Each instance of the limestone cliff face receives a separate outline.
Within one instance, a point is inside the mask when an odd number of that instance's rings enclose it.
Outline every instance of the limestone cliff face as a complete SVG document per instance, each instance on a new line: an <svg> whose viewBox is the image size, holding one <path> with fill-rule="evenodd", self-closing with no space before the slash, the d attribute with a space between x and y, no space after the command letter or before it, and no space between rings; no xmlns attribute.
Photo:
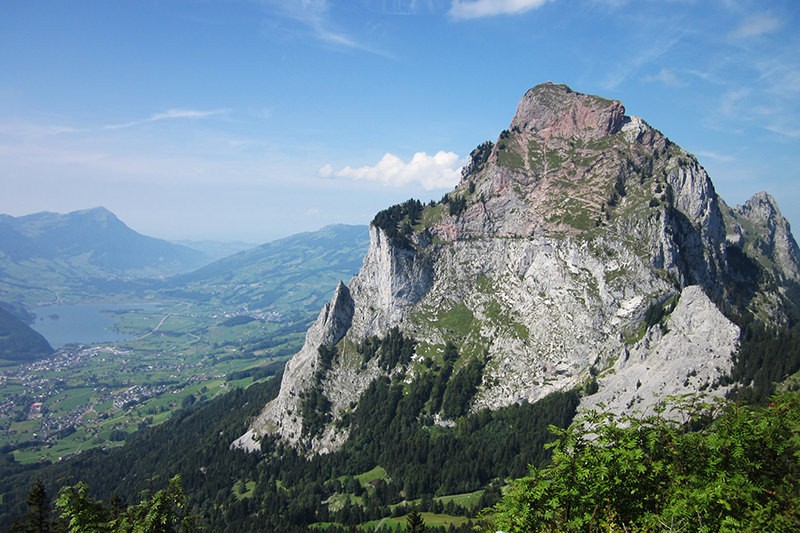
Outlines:
<svg viewBox="0 0 800 533"><path fill-rule="evenodd" d="M353 323L353 334L363 338L374 335L382 335L386 330L399 324L405 320L411 311L429 291L433 283L433 261L431 255L417 250L394 246L381 228L370 226L371 243L361 269L350 285L357 303ZM420 246L427 244L418 239Z"/></svg>
<svg viewBox="0 0 800 533"><path fill-rule="evenodd" d="M738 348L739 328L729 321L698 286L690 286L683 289L675 307L663 325L650 327L642 339L629 346L624 347L611 372L606 372L598 378L599 391L584 398L582 404L584 408L607 409L620 413L634 409L646 412L666 397L709 388L718 390L715 385L731 371L732 357Z"/></svg>
<svg viewBox="0 0 800 533"><path fill-rule="evenodd" d="M276 433L296 446L312 446L318 451L329 451L342 443L346 433L337 432L333 426L326 427L323 435L311 437L303 432L302 405L305 394L313 387L322 387L325 395L330 401L334 417L339 416L380 373L375 365L363 368L354 353L343 350L333 366L327 370L321 384L317 378L321 363L319 347L336 345L347 335L352 339L361 339L382 333L402 322L412 308L426 293L432 281L431 265L424 257L409 250L393 247L381 229L370 227L371 244L358 275L353 279L350 289L340 282L331 301L324 307L316 321L308 331L303 348L287 363L278 397L268 404L247 433L234 442L234 447L252 451L259 449L259 437L266 433Z"/></svg>
<svg viewBox="0 0 800 533"><path fill-rule="evenodd" d="M696 160L638 117L627 117L620 102L574 92L566 86L545 83L524 94L509 128L493 143L486 143L474 151L461 183L441 203L408 210L403 219L371 226L371 245L359 272L346 288L343 284L307 334L305 346L288 364L279 393L236 445L253 449L260 435L274 432L297 447L323 453L337 449L347 437L346 416L372 381L385 374L411 381L441 364L446 344L458 347L454 372L474 359L481 362L484 373L469 406L495 408L523 401L533 402L554 391L590 386L582 408L604 404L615 410L649 409L667 396L702 389L720 395L718 384L730 370L740 331L719 309L732 305L732 292L748 282L749 261L765 265L778 284L798 280L800 253L787 225L771 198L758 195L741 208L731 209L719 200L709 177ZM362 355L359 347L370 337L383 338L392 327L417 341L412 359L388 368ZM324 398L323 426L310 429L301 416L304 402L312 393ZM777 309L775 299L754 284L745 306ZM337 348L331 361L321 361L320 346Z"/></svg>
<svg viewBox="0 0 800 533"><path fill-rule="evenodd" d="M730 211L731 221L732 239L737 243L745 246L748 253L755 257L782 281L800 282L800 250L792 235L789 223L781 214L776 202L768 193L760 192L755 195L742 206L738 206Z"/></svg>
<svg viewBox="0 0 800 533"><path fill-rule="evenodd" d="M344 337L350 327L354 310L354 303L349 290L344 284L340 282L331 301L325 305L314 324L308 330L303 348L286 365L279 395L274 401L269 403L248 432L234 442L234 446L250 451L259 450L258 436L267 433L279 433L292 442L298 442L302 432L302 420L300 414L300 395L314 385L313 377L321 364L318 347L328 345L334 345Z"/></svg>

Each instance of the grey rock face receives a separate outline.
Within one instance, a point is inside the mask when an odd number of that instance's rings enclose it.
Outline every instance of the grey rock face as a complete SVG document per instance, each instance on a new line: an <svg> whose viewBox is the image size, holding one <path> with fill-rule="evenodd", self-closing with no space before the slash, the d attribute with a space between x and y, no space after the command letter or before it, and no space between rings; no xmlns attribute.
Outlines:
<svg viewBox="0 0 800 533"><path fill-rule="evenodd" d="M757 261L772 267L777 280L798 280L799 253L787 225L770 198L759 196L733 211L719 200L709 176L696 160L638 117L626 117L621 103L576 93L564 86L547 84L533 88L524 95L509 129L501 135L484 162L474 164L444 204L425 207L421 224L409 236L412 246L395 247L381 228L370 228L371 246L349 290L342 284L308 333L305 346L287 365L279 396L268 405L237 446L255 448L259 434L276 433L297 447L322 454L339 448L348 436L333 423L347 413L374 379L387 374L410 381L426 369L425 360L440 360L447 341L458 345L461 365L473 357L485 362L482 379L470 407L494 409L517 402L534 402L552 392L582 387L596 378L597 391L584 397L582 408L591 409L603 403L613 410L648 410L668 396L702 389L711 394L723 394L719 379L730 371L740 332L716 306L729 297L729 246L740 246ZM356 346L371 336L383 337L394 326L418 342L411 364L381 370L375 360L363 361ZM313 386L330 402L330 422L316 435L304 435L299 410L301 394ZM319 346L337 344L338 356L324 376L316 375ZM776 299L755 287L751 305Z"/></svg>
<svg viewBox="0 0 800 533"><path fill-rule="evenodd" d="M370 230L371 243L361 269L351 284L352 290L341 283L330 303L325 306L314 324L308 331L303 348L287 363L278 396L268 404L246 434L235 442L233 446L252 451L257 447L258 437L266 433L277 433L296 446L310 445L319 450L327 450L342 443L347 433L337 434L332 426L327 427L324 435L315 439L304 438L300 408L303 393L311 386L320 387L330 402L334 418L350 406L379 374L375 361L371 367L362 368L359 355L342 350L340 361L327 374L322 383L316 383L314 375L319 365L319 347L336 345L346 334L356 341L375 335L381 335L390 328L402 322L412 308L426 293L431 284L432 276L430 265L424 255L392 246L384 232L373 226Z"/></svg>
<svg viewBox="0 0 800 533"><path fill-rule="evenodd" d="M764 192L760 192L755 195L742 206L737 206L733 211L736 222L734 231L740 235L745 232L749 235L749 252L767 262L775 274L785 281L789 280L800 283L800 250L792 235L789 223L781 214L776 202L770 195Z"/></svg>
<svg viewBox="0 0 800 533"><path fill-rule="evenodd" d="M393 246L382 230L373 226L370 229L371 244L358 275L353 280L351 285L354 298L357 302L353 324L353 333L363 338L374 335L380 336L386 331L402 322L412 309L430 290L433 273L430 257L425 253Z"/></svg>
<svg viewBox="0 0 800 533"><path fill-rule="evenodd" d="M302 433L302 420L300 413L301 396L309 387L314 386L314 375L320 364L319 347L326 345L334 345L342 339L349 329L354 311L354 303L349 290L344 284L340 282L331 301L325 305L314 324L308 330L303 348L286 364L279 394L277 398L268 404L245 435L236 440L231 446L253 452L261 447L257 438L266 433L278 433L291 442L298 443Z"/></svg>
<svg viewBox="0 0 800 533"><path fill-rule="evenodd" d="M625 346L615 364L598 378L599 392L583 397L581 409L608 409L616 413L638 411L645 413L667 397L709 388L717 393L722 392L716 385L723 376L728 375L732 367L734 354L738 346L739 328L728 320L698 286L688 286L681 292L679 301L664 325L652 325L643 338L631 346Z"/></svg>

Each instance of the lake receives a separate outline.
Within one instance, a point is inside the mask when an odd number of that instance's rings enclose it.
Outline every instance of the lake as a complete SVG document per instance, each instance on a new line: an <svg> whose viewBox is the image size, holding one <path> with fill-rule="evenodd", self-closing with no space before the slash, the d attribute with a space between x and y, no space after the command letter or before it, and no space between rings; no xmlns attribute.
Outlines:
<svg viewBox="0 0 800 533"><path fill-rule="evenodd" d="M122 341L131 337L113 330L113 326L118 319L107 311L123 311L135 309L140 309L152 304L113 304L93 303L91 304L58 304L39 307L32 309L37 317L31 327L44 336L54 349L58 349L66 344L73 343L87 344Z"/></svg>

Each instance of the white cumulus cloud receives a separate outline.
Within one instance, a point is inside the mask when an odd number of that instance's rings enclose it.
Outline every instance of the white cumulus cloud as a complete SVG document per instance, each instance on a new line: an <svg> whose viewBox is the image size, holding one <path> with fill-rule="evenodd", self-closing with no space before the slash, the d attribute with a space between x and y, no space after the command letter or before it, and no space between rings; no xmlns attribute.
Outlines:
<svg viewBox="0 0 800 533"><path fill-rule="evenodd" d="M434 155L429 155L425 152L416 152L408 163L392 153L385 154L375 165L356 167L346 166L336 171L330 164L322 167L319 172L322 177L339 177L367 181L378 182L387 186L400 187L419 183L426 190L444 189L454 187L460 179L460 169L463 163L458 155L452 152L439 151Z"/></svg>
<svg viewBox="0 0 800 533"><path fill-rule="evenodd" d="M450 16L459 19L471 19L509 14L520 14L541 7L550 0L453 0L450 11Z"/></svg>

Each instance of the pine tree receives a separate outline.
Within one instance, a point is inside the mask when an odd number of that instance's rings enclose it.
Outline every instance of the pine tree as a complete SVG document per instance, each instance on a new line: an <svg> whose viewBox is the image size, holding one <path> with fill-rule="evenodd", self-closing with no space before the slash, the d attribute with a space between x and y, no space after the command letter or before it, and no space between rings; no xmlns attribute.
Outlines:
<svg viewBox="0 0 800 533"><path fill-rule="evenodd" d="M423 533L426 528L424 521L419 512L413 510L407 514L406 519L406 531L409 533Z"/></svg>
<svg viewBox="0 0 800 533"><path fill-rule="evenodd" d="M49 499L44 484L41 480L37 479L31 488L25 500L28 507L28 512L24 519L23 525L20 531L35 533L49 533L51 530L51 508Z"/></svg>

